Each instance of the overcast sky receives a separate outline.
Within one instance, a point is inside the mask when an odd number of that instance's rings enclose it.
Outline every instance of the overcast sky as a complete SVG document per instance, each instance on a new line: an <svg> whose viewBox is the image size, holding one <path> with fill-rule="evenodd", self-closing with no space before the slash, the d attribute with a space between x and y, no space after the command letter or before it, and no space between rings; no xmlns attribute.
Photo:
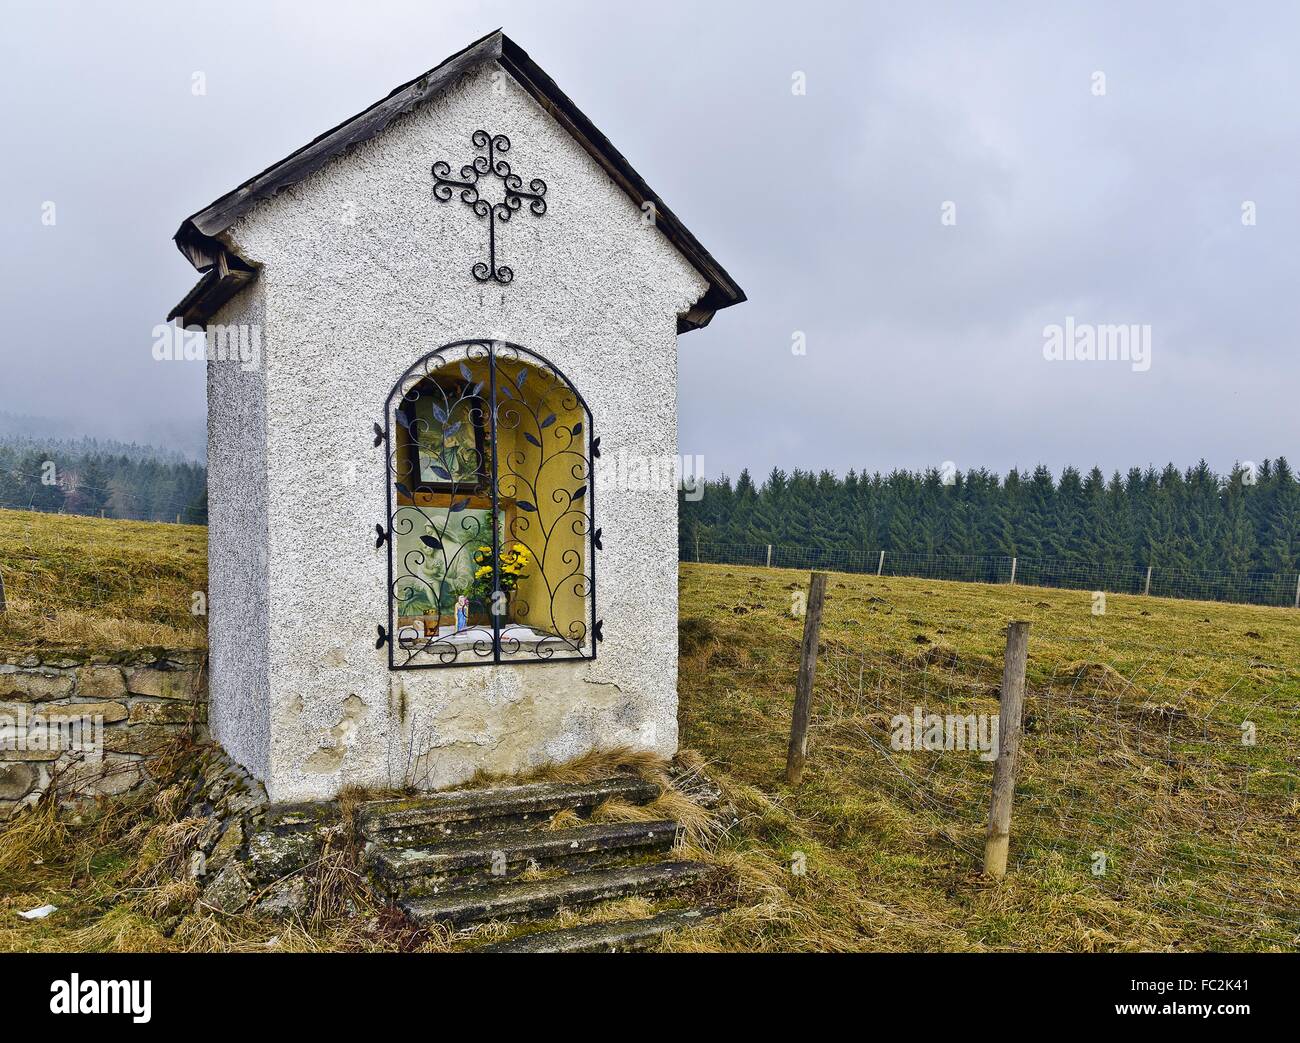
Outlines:
<svg viewBox="0 0 1300 1043"><path fill-rule="evenodd" d="M4 125L0 410L67 418L74 431L201 443L205 393L199 365L153 361L151 331L196 278L170 240L182 218L491 29L502 25L600 127L745 289L750 300L679 340L681 451L704 456L708 474L788 467L882 470L932 466L1133 465L1300 458L1297 436L1300 207L1300 17L1294 4L668 2L650 4L411 2L6 2L0 56ZM1151 365L1044 359L1044 326L1136 324L1151 326ZM205 76L206 95L192 93L194 72ZM55 224L43 224L44 203L55 203Z"/></svg>

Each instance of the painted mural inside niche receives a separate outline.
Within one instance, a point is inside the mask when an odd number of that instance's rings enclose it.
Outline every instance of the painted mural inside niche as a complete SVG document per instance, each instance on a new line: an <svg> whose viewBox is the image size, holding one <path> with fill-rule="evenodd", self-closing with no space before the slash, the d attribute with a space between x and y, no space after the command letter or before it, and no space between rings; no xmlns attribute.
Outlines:
<svg viewBox="0 0 1300 1043"><path fill-rule="evenodd" d="M453 513L449 508L401 506L394 513L394 558L403 565L403 574L395 592L398 602L399 625L411 625L419 621L429 633L433 625L454 625L457 599L463 595L472 598L476 582L483 583L476 574L482 566L476 561L485 545L490 550L492 539L492 508L466 508ZM504 525L498 524L498 540L504 539ZM471 604L471 612L480 607Z"/></svg>
<svg viewBox="0 0 1300 1043"><path fill-rule="evenodd" d="M483 405L479 398L460 396L448 400L441 408L433 397L426 397L410 404L410 431L418 453L417 466L420 486L436 488L457 487L464 489L477 488L484 482Z"/></svg>

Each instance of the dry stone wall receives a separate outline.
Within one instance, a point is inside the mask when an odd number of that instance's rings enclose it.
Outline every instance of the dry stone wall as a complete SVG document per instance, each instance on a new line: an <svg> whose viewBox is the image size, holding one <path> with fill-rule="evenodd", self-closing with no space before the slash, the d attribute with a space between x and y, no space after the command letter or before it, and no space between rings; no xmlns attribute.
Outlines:
<svg viewBox="0 0 1300 1043"><path fill-rule="evenodd" d="M62 653L0 655L0 819L21 805L32 803L53 786L63 800L74 800L139 792L157 785L151 770L151 762L184 731L203 737L207 719L207 680L202 651L144 650L112 656L88 657Z"/></svg>
<svg viewBox="0 0 1300 1043"><path fill-rule="evenodd" d="M52 789L68 804L97 797L144 796L161 789L174 792L176 817L196 826L188 871L200 890L199 907L226 913L244 912L277 917L303 916L307 908L314 868L325 854L347 842L337 802L270 806L264 786L207 738L207 692L204 654L160 649L104 657L0 653L0 820ZM179 759L160 756L185 734L194 737Z"/></svg>

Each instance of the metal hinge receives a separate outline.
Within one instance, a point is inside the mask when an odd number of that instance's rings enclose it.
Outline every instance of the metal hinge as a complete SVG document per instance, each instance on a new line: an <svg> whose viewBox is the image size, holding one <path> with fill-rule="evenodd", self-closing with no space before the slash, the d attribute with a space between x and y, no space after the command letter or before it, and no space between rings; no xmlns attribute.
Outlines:
<svg viewBox="0 0 1300 1043"><path fill-rule="evenodd" d="M592 535L593 545L596 550L603 550L602 537L602 528L597 528Z"/></svg>
<svg viewBox="0 0 1300 1043"><path fill-rule="evenodd" d="M389 537L383 525L377 523L375 526L376 534L376 539L375 548L377 549L383 546Z"/></svg>
<svg viewBox="0 0 1300 1043"><path fill-rule="evenodd" d="M591 454L593 458L599 458L601 454L600 449L600 437L594 438L591 443Z"/></svg>
<svg viewBox="0 0 1300 1043"><path fill-rule="evenodd" d="M378 448L386 439L387 435L383 427L376 422L374 425L374 440L373 445Z"/></svg>
<svg viewBox="0 0 1300 1043"><path fill-rule="evenodd" d="M595 624L594 631L595 638L597 642L603 642L603 619L598 619Z"/></svg>
<svg viewBox="0 0 1300 1043"><path fill-rule="evenodd" d="M377 625L378 638L375 644L375 648L379 649L389 642L389 636L384 625Z"/></svg>

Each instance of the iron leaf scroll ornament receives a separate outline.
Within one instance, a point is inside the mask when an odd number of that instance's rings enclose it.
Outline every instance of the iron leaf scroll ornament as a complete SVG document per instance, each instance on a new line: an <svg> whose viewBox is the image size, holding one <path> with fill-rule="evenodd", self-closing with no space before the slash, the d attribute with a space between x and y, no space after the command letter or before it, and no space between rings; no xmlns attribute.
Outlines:
<svg viewBox="0 0 1300 1043"><path fill-rule="evenodd" d="M470 136L474 146L486 152L460 168L460 180L452 178L450 164L441 160L432 164L433 195L442 202L450 201L454 191L459 190L461 200L470 207L479 218L487 217L489 227L488 262L476 262L471 269L474 278L481 282L493 280L508 285L515 275L511 266L496 264L496 223L508 223L513 213L522 209L525 199L532 214L540 217L546 213L546 182L539 178L531 179L525 192L521 176L512 172L509 162L501 157L511 149L510 141L505 134L489 135L485 130L477 130ZM502 202L492 203L480 197L480 178L492 176L501 180L504 194Z"/></svg>
<svg viewBox="0 0 1300 1043"><path fill-rule="evenodd" d="M389 393L387 458L388 524L382 528L388 551L389 616L385 632L390 670L593 659L604 632L596 613L596 556L602 534L594 524L593 454L596 448L591 411L575 387L545 358L520 346L499 341L465 340L444 345L412 365Z"/></svg>

